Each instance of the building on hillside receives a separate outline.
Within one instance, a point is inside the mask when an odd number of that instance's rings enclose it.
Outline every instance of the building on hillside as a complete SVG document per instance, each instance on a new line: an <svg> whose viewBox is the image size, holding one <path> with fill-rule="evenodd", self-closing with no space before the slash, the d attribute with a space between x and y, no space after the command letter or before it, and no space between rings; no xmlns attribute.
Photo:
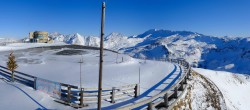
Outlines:
<svg viewBox="0 0 250 110"><path fill-rule="evenodd" d="M30 42L45 43L49 43L50 39L48 36L48 32L40 31L36 31L34 32L30 32L29 35Z"/></svg>

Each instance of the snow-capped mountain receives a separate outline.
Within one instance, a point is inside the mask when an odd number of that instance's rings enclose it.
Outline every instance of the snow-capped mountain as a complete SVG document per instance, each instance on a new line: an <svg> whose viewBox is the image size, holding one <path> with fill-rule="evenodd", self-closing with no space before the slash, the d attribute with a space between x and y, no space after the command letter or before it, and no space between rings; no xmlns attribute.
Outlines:
<svg viewBox="0 0 250 110"><path fill-rule="evenodd" d="M86 40L85 45L90 46L99 47L100 45L100 38L99 37L89 36L85 38L85 42Z"/></svg>
<svg viewBox="0 0 250 110"><path fill-rule="evenodd" d="M145 39L141 38L134 38L123 35L119 33L113 33L109 34L109 35L105 37L104 42L104 47L110 49L115 50L119 50L123 48L132 47L141 42Z"/></svg>
<svg viewBox="0 0 250 110"><path fill-rule="evenodd" d="M57 32L53 32L55 33L52 33L48 36L53 39L54 42L63 42L64 40L64 38L65 36Z"/></svg>
<svg viewBox="0 0 250 110"><path fill-rule="evenodd" d="M118 33L112 33L105 37L104 42L104 46L105 48L118 51L123 52L137 58L141 58L156 59L168 57L175 58L184 58L195 66L211 69L220 70L224 70L232 72L246 73L250 74L250 65L246 62L250 62L250 38L217 37L200 34L195 32L183 31L174 31L159 29L151 29L139 35L131 36L126 36L122 34ZM61 39L65 42L69 44L74 44L90 46L99 46L100 38L91 36L87 37L81 36L80 34L64 35L57 34L51 37L57 41L63 41L59 39Z"/></svg>
<svg viewBox="0 0 250 110"><path fill-rule="evenodd" d="M74 34L67 35L63 35L57 32L53 32L55 33L52 33L48 36L53 39L54 42L64 42L68 44L83 45L89 46L93 46L98 47L100 44L100 39L98 37L90 36L83 36L78 33Z"/></svg>
<svg viewBox="0 0 250 110"><path fill-rule="evenodd" d="M144 40L133 47L123 48L124 52L132 56L136 57L159 58L163 58L167 56L173 58L180 58L178 57L184 58L191 63L199 67L217 70L222 70L239 73L249 73L250 67L247 62L250 61L249 55L250 57L250 45L249 38L240 38L218 37L208 36L201 34L192 32L184 31L180 31L158 30L149 30L144 33L137 36L134 38L144 38Z"/></svg>
<svg viewBox="0 0 250 110"><path fill-rule="evenodd" d="M0 46L3 45L5 45L11 43L20 42L20 40L9 38L0 38Z"/></svg>
<svg viewBox="0 0 250 110"><path fill-rule="evenodd" d="M66 35L64 38L64 42L66 42L68 44L74 44L81 45L85 45L85 37L81 36L80 34L76 33L77 34Z"/></svg>

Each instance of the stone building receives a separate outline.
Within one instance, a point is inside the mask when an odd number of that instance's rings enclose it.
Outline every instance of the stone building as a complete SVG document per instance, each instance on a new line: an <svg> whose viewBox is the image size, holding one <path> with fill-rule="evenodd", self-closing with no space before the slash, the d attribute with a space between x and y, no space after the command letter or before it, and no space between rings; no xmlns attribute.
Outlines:
<svg viewBox="0 0 250 110"><path fill-rule="evenodd" d="M30 42L44 43L48 43L50 40L48 36L48 32L38 31L34 31L36 32L30 32L29 35Z"/></svg>

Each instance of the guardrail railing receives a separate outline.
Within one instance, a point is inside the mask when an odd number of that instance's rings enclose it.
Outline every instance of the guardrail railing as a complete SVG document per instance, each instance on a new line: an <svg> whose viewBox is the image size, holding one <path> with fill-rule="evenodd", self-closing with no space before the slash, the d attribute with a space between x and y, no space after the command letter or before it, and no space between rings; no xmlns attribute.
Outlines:
<svg viewBox="0 0 250 110"><path fill-rule="evenodd" d="M44 92L50 95L56 99L56 101L61 103L70 105L77 108L85 106L90 103L96 103L98 99L97 97L98 95L98 89L96 88L80 88L77 86L72 85L63 83L55 82L40 78L17 71L15 71L14 74L14 80L18 82L33 88L36 90L39 90ZM114 103L117 101L129 98L137 97L138 95L139 88L138 84L129 84L131 85L119 86L121 87L104 88L102 92L102 100L107 102ZM6 67L2 66L0 66L0 74L5 77L9 79L11 79L11 73ZM57 87L57 88L54 87L58 86Z"/></svg>
<svg viewBox="0 0 250 110"><path fill-rule="evenodd" d="M151 109L163 102L161 101L155 101L158 99L162 98L165 107L169 107L169 101L174 98L178 98L178 90L182 91L184 90L184 86L187 82L188 77L190 74L190 67L189 63L184 60L172 59L162 59L162 61L167 61L171 62L176 63L184 67L184 73L176 83L168 89L146 100L141 101L137 103L119 108L117 109L132 109L143 106L147 106L147 109ZM59 94L59 99L57 96L58 102L70 105L74 107L82 107L89 103L96 103L97 101L98 89L96 88L79 88L78 86L50 81L47 82L58 83L60 87L58 88L61 90L58 90ZM135 98L138 96L139 86L138 84L132 84L124 86L116 87L115 87L103 89L102 95L102 99L103 101L107 101L111 103L115 103L117 101L128 98L135 97ZM14 80L30 87L37 89L37 81L38 77L27 74L17 71L15 71ZM0 66L0 74L10 79L11 77L11 73L6 67Z"/></svg>
<svg viewBox="0 0 250 110"><path fill-rule="evenodd" d="M118 110L129 110L139 108L145 109L146 107L149 110L151 110L157 106L162 103L165 108L172 109L168 107L172 107L174 106L170 106L174 103L170 103L170 100L179 98L178 97L178 91L184 91L182 90L186 89L187 85L186 85L184 89L184 84L187 84L187 78L188 80L191 71L189 63L184 60L172 59L164 59L170 62L178 63L180 65L184 67L184 73L176 83L172 86L166 90L156 95L151 97L151 98L144 100L142 100L139 102L129 105L118 108ZM159 102L159 99L163 99L161 100Z"/></svg>
<svg viewBox="0 0 250 110"><path fill-rule="evenodd" d="M33 88L35 88L35 81L36 77L31 75L26 74L18 71L14 71L15 75L14 76L14 80L23 84L29 86ZM11 74L12 74L8 69L8 68L1 66L0 67L0 74L1 74L6 77L6 78L11 79Z"/></svg>
<svg viewBox="0 0 250 110"><path fill-rule="evenodd" d="M65 103L70 105L74 107L83 107L90 103L97 103L98 97L98 89L96 88L79 88L76 86L74 86L66 84L60 84L63 86L61 90L61 101L64 101L60 103ZM103 88L102 95L102 101L106 101L111 103L115 103L117 101L138 96L138 84L131 84L129 85L117 87L107 88Z"/></svg>

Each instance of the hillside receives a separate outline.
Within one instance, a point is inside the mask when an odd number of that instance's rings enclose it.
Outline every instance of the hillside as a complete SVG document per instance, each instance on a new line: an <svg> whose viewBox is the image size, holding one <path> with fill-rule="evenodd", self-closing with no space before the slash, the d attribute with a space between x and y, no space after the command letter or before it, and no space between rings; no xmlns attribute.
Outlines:
<svg viewBox="0 0 250 110"><path fill-rule="evenodd" d="M193 70L204 76L209 80L213 82L220 90L222 94L221 98L222 97L223 97L225 101L226 107L229 110L247 110L249 109L249 105L248 103L250 95L249 96L250 86L249 87L250 83L249 75L236 74L234 73L220 71L216 71L203 69L197 69L199 68ZM194 87L194 90L197 91L201 91L199 87ZM196 95L198 93L196 92L193 93L194 98L199 99ZM194 84L197 85L199 84Z"/></svg>
<svg viewBox="0 0 250 110"><path fill-rule="evenodd" d="M194 68L193 71L191 80L189 82L190 86L187 91L186 95L184 95L180 101L174 106L174 109L178 109L201 110L248 110L249 106L248 102L250 95L249 96L250 85L249 87L250 82L249 75L236 74L234 73L219 71L208 70L206 69Z"/></svg>

